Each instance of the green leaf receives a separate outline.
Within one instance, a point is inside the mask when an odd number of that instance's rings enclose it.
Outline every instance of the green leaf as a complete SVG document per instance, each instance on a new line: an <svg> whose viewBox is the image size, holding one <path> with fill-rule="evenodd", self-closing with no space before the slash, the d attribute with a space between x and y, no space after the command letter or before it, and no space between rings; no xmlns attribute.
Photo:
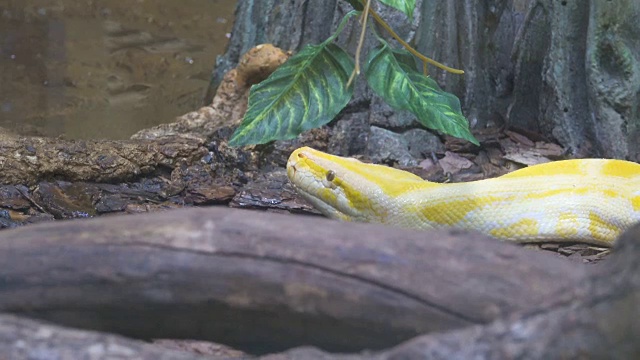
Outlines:
<svg viewBox="0 0 640 360"><path fill-rule="evenodd" d="M410 19L412 19L413 14L415 7L416 0L378 0L382 3L386 5L394 8L402 12Z"/></svg>
<svg viewBox="0 0 640 360"><path fill-rule="evenodd" d="M470 132L468 122L461 112L460 102L456 96L442 90L434 80L417 71L415 67L415 60L405 50L393 50L384 42L380 48L370 51L364 70L369 86L392 107L397 110L406 110L415 115L420 123L428 128L434 129L453 136L465 139L479 146L479 143Z"/></svg>
<svg viewBox="0 0 640 360"><path fill-rule="evenodd" d="M243 120L230 139L229 145L234 146L265 143L274 140L290 139L307 130L319 127L329 122L348 102L352 95L353 87L347 88L346 84L354 68L354 62L347 53L335 44L326 41L319 45L308 45L281 66L265 80L251 88L248 107Z"/></svg>

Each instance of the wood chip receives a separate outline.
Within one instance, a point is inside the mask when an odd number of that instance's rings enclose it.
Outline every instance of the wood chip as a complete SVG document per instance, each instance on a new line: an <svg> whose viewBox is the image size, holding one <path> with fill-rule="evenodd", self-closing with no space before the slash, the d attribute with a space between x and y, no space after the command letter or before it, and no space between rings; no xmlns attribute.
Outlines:
<svg viewBox="0 0 640 360"><path fill-rule="evenodd" d="M554 157L560 157L564 155L566 150L559 145L552 143L539 141L535 143L535 148L540 155Z"/></svg>
<svg viewBox="0 0 640 360"><path fill-rule="evenodd" d="M505 130L505 135L506 135L515 142L529 147L533 147L535 145L533 141L523 135L509 130Z"/></svg>
<svg viewBox="0 0 640 360"><path fill-rule="evenodd" d="M459 172L463 169L467 169L473 166L474 164L473 162L455 153L447 151L444 158L440 159L439 162L445 173L449 173L454 174Z"/></svg>

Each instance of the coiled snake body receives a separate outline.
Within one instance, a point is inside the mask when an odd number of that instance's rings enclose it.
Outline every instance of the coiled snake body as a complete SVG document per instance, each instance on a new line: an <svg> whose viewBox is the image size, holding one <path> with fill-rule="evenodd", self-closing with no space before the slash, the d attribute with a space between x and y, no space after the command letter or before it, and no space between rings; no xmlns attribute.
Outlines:
<svg viewBox="0 0 640 360"><path fill-rule="evenodd" d="M427 181L411 173L379 165L363 163L355 159L334 156L304 146L291 153L287 166L288 177L301 195L307 199L321 212L328 217L342 220L381 223L408 228L423 229L451 227L478 231L499 238L522 242L578 242L610 246L620 233L640 220L640 164L621 160L595 159L565 160L531 166L496 178L470 182L441 184Z"/></svg>

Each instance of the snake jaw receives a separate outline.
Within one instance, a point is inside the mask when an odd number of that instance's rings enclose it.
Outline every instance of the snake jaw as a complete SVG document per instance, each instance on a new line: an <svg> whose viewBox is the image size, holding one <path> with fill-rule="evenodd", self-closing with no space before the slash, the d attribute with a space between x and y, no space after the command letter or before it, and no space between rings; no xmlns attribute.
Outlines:
<svg viewBox="0 0 640 360"><path fill-rule="evenodd" d="M326 202L322 200L308 192L302 190L298 187L295 187L301 196L311 203L312 206L319 211L325 216L330 218L350 222L355 220L352 217L346 214L341 212L336 208L327 204Z"/></svg>
<svg viewBox="0 0 640 360"><path fill-rule="evenodd" d="M307 191L304 187L296 185L295 186L295 182L293 185L297 192L305 199L310 202L313 207L318 210L324 215L330 218L345 221L354 221L352 216L342 212L338 210L338 206L334 204L329 204L316 192ZM295 168L290 172L287 173L299 178L299 173ZM323 184L321 185L328 189L332 188ZM319 186L315 188L320 189Z"/></svg>

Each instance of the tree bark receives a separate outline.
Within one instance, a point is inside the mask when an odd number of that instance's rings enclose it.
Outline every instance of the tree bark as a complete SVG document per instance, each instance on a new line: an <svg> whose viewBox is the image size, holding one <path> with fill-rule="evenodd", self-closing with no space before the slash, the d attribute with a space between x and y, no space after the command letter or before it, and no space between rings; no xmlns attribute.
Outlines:
<svg viewBox="0 0 640 360"><path fill-rule="evenodd" d="M574 286L584 281L585 267L549 253L537 252L478 235L453 232L419 232L365 224L347 224L321 218L270 214L220 208L210 208L37 225L0 232L0 262L3 266L0 282L0 310L56 322L64 325L117 333L137 338L186 338L208 340L233 346L252 353L279 351L302 345L314 345L332 351L357 351L363 349L382 349L421 334L487 323L515 312L569 301L580 296L581 289Z"/></svg>
<svg viewBox="0 0 640 360"><path fill-rule="evenodd" d="M65 328L7 314L0 314L0 358L15 360L32 360L59 359L63 360L80 359L159 360L211 360L211 357L198 355L186 352L170 350L160 346L155 346L141 341L128 339L116 335Z"/></svg>
<svg viewBox="0 0 640 360"><path fill-rule="evenodd" d="M59 178L69 181L113 182L131 180L151 173L163 167L172 168L182 162L190 164L195 162L207 153L204 139L175 136L151 141L99 141L65 140L50 138L14 136L0 133L0 184L19 184L32 185L44 179Z"/></svg>
<svg viewBox="0 0 640 360"><path fill-rule="evenodd" d="M613 255L599 266L591 267L588 275L578 287L582 288L581 297L565 302L559 302L551 306L539 306L518 314L514 314L485 326L474 326L450 332L420 336L391 349L374 354L346 355L329 354L313 348L299 348L277 355L264 357L264 359L322 359L345 360L374 359L378 360L407 359L571 359L579 358L598 359L640 359L640 345L637 340L640 335L640 266L637 260L640 250L640 226L636 226L622 236Z"/></svg>
<svg viewBox="0 0 640 360"><path fill-rule="evenodd" d="M451 66L465 69L465 75L461 76L430 69L440 84L460 97L464 112L473 128L481 129L488 125L504 125L539 133L558 142L576 157L600 156L640 161L640 51L640 26L636 20L640 12L640 3L632 0L613 1L599 0L573 1L541 0L442 1L418 0L414 21L410 22L402 15L379 6L379 10L399 33L426 55ZM329 35L329 23L334 27L350 7L344 1L318 2L301 0L270 8L274 0L255 0L238 2L236 22L227 53L219 60L214 79L221 79L223 72L236 62L241 53L257 43L271 42L290 50L299 50L303 44L320 42ZM357 81L352 103L337 119L352 119L356 113L364 113L369 123L401 132L416 125L410 121L395 122L402 114L395 115L389 108L375 106L379 101L364 85L364 81ZM347 27L338 42L353 51L359 31L358 27ZM258 12L263 15L258 27L250 15ZM305 24L308 19L320 20ZM387 119L377 124L381 116Z"/></svg>
<svg viewBox="0 0 640 360"><path fill-rule="evenodd" d="M207 97L205 103L210 102L225 73L236 66L241 56L254 46L265 43L269 43L286 50L299 50L304 44L321 42L331 35L333 28L328 25L333 23L338 0L329 0L318 2L303 0L296 0L285 2L274 0L247 0L238 2L235 13L235 20L231 37L224 55L218 57Z"/></svg>
<svg viewBox="0 0 640 360"><path fill-rule="evenodd" d="M468 234L422 233L361 224L346 224L310 217L294 223L291 216L260 213L247 222L247 211L202 209L146 216L133 216L41 225L2 233L0 240L0 260L5 265L1 279L0 310L87 328L115 331L142 338L159 336L208 338L237 345L255 353L287 348L293 345L310 344L333 350L347 351L384 347L421 326L432 332L378 353L332 354L313 348L299 348L263 357L269 359L525 358L530 359L573 358L577 357L627 359L640 356L640 266L637 261L640 250L640 225L626 232L606 262L587 267L551 255ZM0 318L0 353L17 359L34 358L33 352L75 358L89 351L151 359L159 353L155 347L115 336L67 329L3 314ZM166 359L198 359L192 355L163 350ZM441 321L444 312L452 322ZM460 321L475 315L479 320ZM499 312L510 306L512 312Z"/></svg>

